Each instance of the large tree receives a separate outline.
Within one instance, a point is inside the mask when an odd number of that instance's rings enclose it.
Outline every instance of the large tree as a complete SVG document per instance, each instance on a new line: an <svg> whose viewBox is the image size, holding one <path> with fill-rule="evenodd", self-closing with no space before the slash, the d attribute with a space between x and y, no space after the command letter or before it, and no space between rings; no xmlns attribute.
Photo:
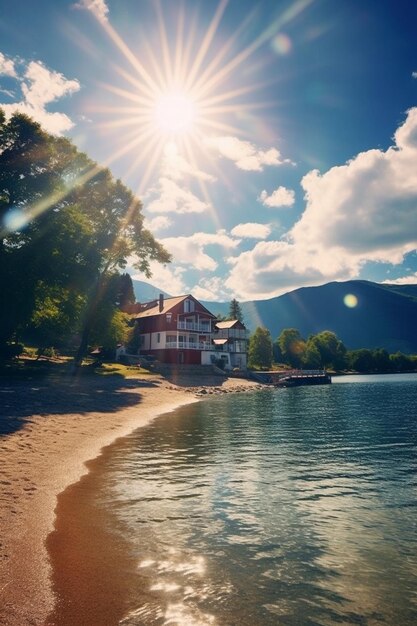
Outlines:
<svg viewBox="0 0 417 626"><path fill-rule="evenodd" d="M302 338L298 329L292 328L285 328L281 333L277 339L277 343L279 347L284 362L294 367L300 367L305 349L306 345L304 339Z"/></svg>
<svg viewBox="0 0 417 626"><path fill-rule="evenodd" d="M270 333L268 329L260 327L257 327L255 331L251 336L249 342L248 359L250 367L270 368L272 364L272 358L273 354L272 347L272 341Z"/></svg>
<svg viewBox="0 0 417 626"><path fill-rule="evenodd" d="M151 261L169 262L170 256L144 227L141 202L118 180L114 180L109 170L98 166L66 139L53 137L43 131L39 125L24 115L15 114L8 122L0 111L0 286L4 305L0 313L0 342L7 340L27 326L33 318L41 287L68 289L82 296L85 304L81 317L82 321L81 336L76 362L80 363L86 351L91 331L112 277L126 267L128 260L149 278ZM118 305L119 291L113 305Z"/></svg>

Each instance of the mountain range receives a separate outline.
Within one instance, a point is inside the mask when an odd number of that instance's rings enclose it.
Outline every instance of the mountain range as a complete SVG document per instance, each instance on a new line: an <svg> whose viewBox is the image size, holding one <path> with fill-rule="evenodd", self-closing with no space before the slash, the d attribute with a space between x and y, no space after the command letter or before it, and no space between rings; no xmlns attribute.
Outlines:
<svg viewBox="0 0 417 626"><path fill-rule="evenodd" d="M321 286L300 288L277 297L266 300L240 302L245 324L252 331L260 325L269 329L274 341L284 328L297 328L304 338L324 330L333 331L348 349L367 348L384 348L390 352L417 353L417 284L408 285L381 284L360 280L342 282L332 282ZM143 302L157 298L162 293L169 295L144 282L133 280L134 288L137 301ZM230 303L201 301L203 305L214 314L218 316L227 316Z"/></svg>

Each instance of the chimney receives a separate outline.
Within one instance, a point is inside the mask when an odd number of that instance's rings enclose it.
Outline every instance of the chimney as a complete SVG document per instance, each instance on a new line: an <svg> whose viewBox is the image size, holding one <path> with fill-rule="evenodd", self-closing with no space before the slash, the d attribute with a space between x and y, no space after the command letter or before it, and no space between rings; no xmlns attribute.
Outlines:
<svg viewBox="0 0 417 626"><path fill-rule="evenodd" d="M160 292L159 299L159 312L162 312L164 305L164 295L161 293Z"/></svg>

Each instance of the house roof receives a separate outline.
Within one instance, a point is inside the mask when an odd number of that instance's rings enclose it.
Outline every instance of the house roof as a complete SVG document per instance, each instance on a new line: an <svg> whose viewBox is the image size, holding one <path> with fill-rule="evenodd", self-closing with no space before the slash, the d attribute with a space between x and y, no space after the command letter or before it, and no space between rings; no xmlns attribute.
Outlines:
<svg viewBox="0 0 417 626"><path fill-rule="evenodd" d="M215 316L190 294L180 296L164 298L162 302L162 308L160 311L160 304L158 299L142 305L143 309L138 314L134 315L134 319L141 319L155 316L164 315L171 311L175 306L188 299L192 299L202 307L211 317L215 318Z"/></svg>
<svg viewBox="0 0 417 626"><path fill-rule="evenodd" d="M221 321L216 323L216 327L220 329L229 329L233 327L237 324L244 325L238 320L228 320L224 321Z"/></svg>

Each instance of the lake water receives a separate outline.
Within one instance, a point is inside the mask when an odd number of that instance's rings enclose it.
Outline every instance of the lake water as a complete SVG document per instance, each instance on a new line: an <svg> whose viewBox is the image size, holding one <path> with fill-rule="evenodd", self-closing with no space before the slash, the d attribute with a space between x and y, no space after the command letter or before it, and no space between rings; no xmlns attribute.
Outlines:
<svg viewBox="0 0 417 626"><path fill-rule="evenodd" d="M120 521L119 530L129 541L137 562L137 597L131 598L133 609L121 623L125 626L142 625L214 626L323 625L347 624L404 626L417 624L417 375L343 377L326 386L260 390L248 393L223 395L188 406L158 420L115 445L109 452L104 487L98 495L101 507L112 507Z"/></svg>

